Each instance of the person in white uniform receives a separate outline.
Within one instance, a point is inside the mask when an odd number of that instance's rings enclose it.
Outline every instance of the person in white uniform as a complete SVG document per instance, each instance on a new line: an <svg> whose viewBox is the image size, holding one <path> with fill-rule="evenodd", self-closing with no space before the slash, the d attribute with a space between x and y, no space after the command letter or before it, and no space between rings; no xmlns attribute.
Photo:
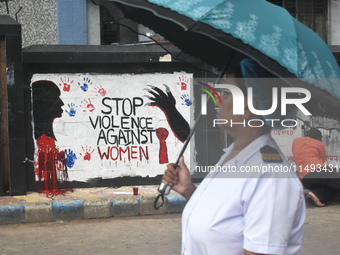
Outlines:
<svg viewBox="0 0 340 255"><path fill-rule="evenodd" d="M191 181L190 173L181 157L180 164L175 171L173 163L168 165L162 181L170 186L176 191L183 195L188 201L183 212L182 221L182 254L193 255L209 254L214 255L224 254L229 255L275 254L298 255L302 254L303 230L305 215L305 204L302 186L297 175L282 153L270 134L270 128L266 125L259 127L251 127L247 125L230 125L224 124L219 127L234 138L234 143L224 150L224 154L217 164L214 171L209 173L197 188ZM217 118L240 122L262 118L251 113L245 104L245 115L233 115L233 99L230 92L226 91L222 94L222 104L217 111ZM240 67L240 73L244 78L255 70L257 73L266 74L253 60L242 60ZM255 105L264 109L270 109L268 105L262 105L254 94ZM231 75L228 84L236 84L236 80ZM243 84L237 84L240 89L246 90L241 86L248 86L247 81Z"/></svg>

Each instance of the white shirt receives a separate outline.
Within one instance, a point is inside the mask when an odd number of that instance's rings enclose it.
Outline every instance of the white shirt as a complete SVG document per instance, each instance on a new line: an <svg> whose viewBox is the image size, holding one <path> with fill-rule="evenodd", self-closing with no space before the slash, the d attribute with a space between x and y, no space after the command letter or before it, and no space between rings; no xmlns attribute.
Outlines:
<svg viewBox="0 0 340 255"><path fill-rule="evenodd" d="M193 255L209 254L214 255L224 254L229 255L244 255L244 250L267 254L282 254L297 255L302 254L303 228L305 216L305 205L302 186L293 168L290 172L285 173L281 171L274 173L248 173L241 175L229 172L209 173L196 190L188 202L183 212L182 221L182 254ZM290 165L269 134L265 134L252 142L235 157L223 165L226 166L234 166L238 169L245 166L277 167L284 166L285 170L290 169ZM281 154L282 163L265 162L262 158L260 151L266 144L274 148ZM216 165L220 165L232 150L232 144L229 148L225 149L225 153Z"/></svg>

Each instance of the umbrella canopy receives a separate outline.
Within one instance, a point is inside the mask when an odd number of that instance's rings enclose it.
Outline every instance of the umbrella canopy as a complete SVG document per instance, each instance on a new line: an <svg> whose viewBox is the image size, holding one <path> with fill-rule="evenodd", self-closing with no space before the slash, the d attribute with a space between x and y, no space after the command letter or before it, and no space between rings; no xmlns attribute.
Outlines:
<svg viewBox="0 0 340 255"><path fill-rule="evenodd" d="M306 83L299 84L308 88L312 94L312 98L317 98L325 108L321 111L314 111L314 113L324 115L325 111L331 117L339 117L340 103L340 91L336 78L340 78L340 69L330 49L319 36L310 29L299 22L284 9L263 0L194 0L190 1L184 0L95 0L96 2L106 6L111 13L115 12L115 7L119 7L123 12L125 16L150 28L162 35L185 52L199 58L220 69L228 62L232 52L237 51L255 60L266 69L278 77L283 78L298 78ZM333 113L328 110L333 108Z"/></svg>

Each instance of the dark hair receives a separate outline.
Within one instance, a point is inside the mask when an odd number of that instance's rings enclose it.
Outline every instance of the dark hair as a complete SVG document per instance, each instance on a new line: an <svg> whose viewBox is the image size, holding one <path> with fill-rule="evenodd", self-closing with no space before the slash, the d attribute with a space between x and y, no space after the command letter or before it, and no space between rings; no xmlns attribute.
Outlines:
<svg viewBox="0 0 340 255"><path fill-rule="evenodd" d="M46 80L41 80L32 83L33 107L34 133L36 139L44 134L48 137L55 138L53 131L53 120L62 116L63 108L62 110L63 103L60 97L61 93L58 87L54 82Z"/></svg>
<svg viewBox="0 0 340 255"><path fill-rule="evenodd" d="M322 133L316 128L311 128L310 130L306 132L306 137L309 137L317 140L321 140L322 138Z"/></svg>

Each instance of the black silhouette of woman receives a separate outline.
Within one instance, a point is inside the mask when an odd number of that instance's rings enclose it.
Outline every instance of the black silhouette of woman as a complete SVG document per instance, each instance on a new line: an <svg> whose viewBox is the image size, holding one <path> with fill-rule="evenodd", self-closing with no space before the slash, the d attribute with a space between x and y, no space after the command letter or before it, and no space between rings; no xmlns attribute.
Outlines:
<svg viewBox="0 0 340 255"><path fill-rule="evenodd" d="M63 102L60 98L60 91L57 85L50 81L44 80L40 80L42 81L37 81L32 84L33 100L33 107L34 129L34 134L36 139L40 137L44 134L48 137L54 138L56 141L53 130L53 122L55 118L60 118L63 112L61 107L65 104Z"/></svg>

